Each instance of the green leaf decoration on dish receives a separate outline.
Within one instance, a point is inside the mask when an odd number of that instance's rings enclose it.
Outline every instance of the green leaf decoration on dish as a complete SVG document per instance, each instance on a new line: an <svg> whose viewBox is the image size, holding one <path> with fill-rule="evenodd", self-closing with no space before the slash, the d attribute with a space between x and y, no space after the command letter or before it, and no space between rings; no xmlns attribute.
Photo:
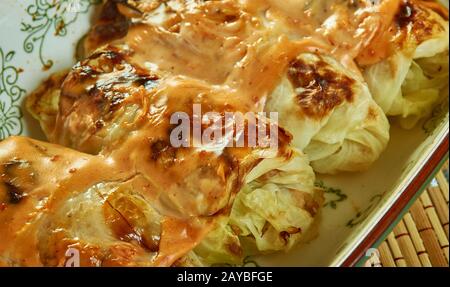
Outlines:
<svg viewBox="0 0 450 287"><path fill-rule="evenodd" d="M50 69L53 65L53 60L47 59L44 55L44 50L45 42L50 33L57 37L62 37L66 36L70 25L76 22L80 13L83 14L88 12L92 5L96 5L102 1L100 0L35 0L33 4L29 5L26 9L27 14L31 17L30 21L22 22L21 31L26 32L27 36L22 44L25 51L30 54L37 50L40 62L41 62L45 70Z"/></svg>
<svg viewBox="0 0 450 287"><path fill-rule="evenodd" d="M347 227L352 228L358 225L364 221L369 215L373 208L378 205L378 204L381 200L383 196L382 193L371 198L370 203L368 207L361 211L357 212L356 216L347 223Z"/></svg>
<svg viewBox="0 0 450 287"><path fill-rule="evenodd" d="M23 128L21 119L22 117L22 113L20 107L17 102L25 95L26 91L16 84L19 78L19 74L20 70L10 64L15 55L15 51L11 51L6 54L0 46L0 140L1 140L13 135L21 135Z"/></svg>
<svg viewBox="0 0 450 287"><path fill-rule="evenodd" d="M320 189L324 191L324 193L329 195L333 198L325 202L324 207L330 207L333 209L337 209L337 207L338 203L342 202L348 199L348 196L339 189L334 188L330 187L327 187L323 181L318 181L315 183L315 187Z"/></svg>

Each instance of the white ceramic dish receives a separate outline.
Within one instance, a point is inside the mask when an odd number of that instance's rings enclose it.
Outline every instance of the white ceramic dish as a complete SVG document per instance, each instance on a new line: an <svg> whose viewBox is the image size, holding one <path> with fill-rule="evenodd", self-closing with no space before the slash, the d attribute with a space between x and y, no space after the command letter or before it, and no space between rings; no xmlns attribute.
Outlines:
<svg viewBox="0 0 450 287"><path fill-rule="evenodd" d="M388 148L381 158L368 172L357 174L349 174L320 178L327 190L327 205L324 209L318 238L288 254L279 254L254 259L257 264L264 266L344 266L355 265L376 242L419 191L442 159L446 156L448 149L449 114L447 107L442 107L440 111L436 111L434 117L412 131L405 131L393 126L392 131L392 139ZM36 88L38 84L53 72L70 67L75 63L74 56L77 42L90 27L90 17L95 7L96 0L60 0L58 5L50 5L54 0L2 0L0 4L0 140L11 135L24 135L39 139L44 139L37 124L22 107L22 102L27 93ZM81 12L71 12L73 1L81 5L74 9Z"/></svg>

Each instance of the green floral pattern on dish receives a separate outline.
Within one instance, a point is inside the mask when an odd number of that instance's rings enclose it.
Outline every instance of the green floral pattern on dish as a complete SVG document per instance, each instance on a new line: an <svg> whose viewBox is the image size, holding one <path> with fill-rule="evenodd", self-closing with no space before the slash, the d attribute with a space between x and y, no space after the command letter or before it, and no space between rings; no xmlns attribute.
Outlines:
<svg viewBox="0 0 450 287"><path fill-rule="evenodd" d="M29 5L26 9L27 14L31 17L31 21L22 22L21 31L26 32L27 36L22 44L26 53L32 53L37 50L39 57L39 59L45 69L50 69L53 65L53 60L47 59L44 55L45 42L50 33L58 37L66 36L70 25L75 23L80 13L87 13L92 5L100 3L100 0L35 0L33 4Z"/></svg>
<svg viewBox="0 0 450 287"><path fill-rule="evenodd" d="M337 204L342 202L348 199L348 196L339 189L334 188L330 187L327 187L323 181L318 181L315 183L315 187L320 189L324 191L325 195L329 195L326 197L332 197L326 201L324 205L324 207L330 207L333 209L337 209Z"/></svg>
<svg viewBox="0 0 450 287"><path fill-rule="evenodd" d="M11 64L11 62L15 55L15 51L11 51L6 54L0 46L0 140L1 140L13 135L21 135L23 127L21 122L22 114L18 102L26 92L26 91L17 85L17 83L19 76L19 70Z"/></svg>
<svg viewBox="0 0 450 287"><path fill-rule="evenodd" d="M383 194L379 194L371 198L369 206L364 209L364 210L357 212L356 216L352 219L348 221L347 226L347 227L352 228L358 225L364 221L378 204L380 203L382 198L383 198Z"/></svg>

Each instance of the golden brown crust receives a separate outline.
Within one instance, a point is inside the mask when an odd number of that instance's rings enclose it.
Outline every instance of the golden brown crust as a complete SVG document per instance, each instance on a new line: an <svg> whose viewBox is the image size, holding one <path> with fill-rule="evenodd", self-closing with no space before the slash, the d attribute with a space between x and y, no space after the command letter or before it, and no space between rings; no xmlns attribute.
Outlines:
<svg viewBox="0 0 450 287"><path fill-rule="evenodd" d="M443 24L448 21L448 11L440 4L434 1L410 0L384 0L380 6L382 18L378 28L374 25L374 36L370 39L365 39L365 41L369 40L369 44L364 46L364 48L357 57L358 64L365 66L375 64L391 56L401 49L414 50L417 46L438 34L445 31ZM447 15L442 15L443 11L447 11Z"/></svg>
<svg viewBox="0 0 450 287"><path fill-rule="evenodd" d="M61 86L69 71L63 71L51 75L48 79L43 82L37 89L27 96L25 103L27 109L35 119L39 121L45 134L50 134L53 130L56 122L56 118L59 111L59 99Z"/></svg>
<svg viewBox="0 0 450 287"><path fill-rule="evenodd" d="M431 10L425 8L421 5L421 1L406 0L402 2L395 16L395 23L397 24L400 34L398 42L400 44L404 41L411 35L414 37L415 42L419 44L431 38L438 33L446 31L445 30L441 22L431 15Z"/></svg>
<svg viewBox="0 0 450 287"><path fill-rule="evenodd" d="M86 38L83 39L83 44L84 48L80 56L80 57L84 58L89 55L102 45L107 43L115 39L123 38L128 33L129 23L130 19L123 14L121 12L118 7L120 1L110 1L108 0L102 7L98 17L94 25ZM128 1L121 1L126 3Z"/></svg>
<svg viewBox="0 0 450 287"><path fill-rule="evenodd" d="M311 118L322 119L338 106L345 102L353 102L354 93L352 87L355 83L355 80L343 74L332 70L329 64L324 61L319 55L318 59L312 63L300 58L298 58L292 62L289 67L288 74L289 79L297 92L297 104L301 107L302 113Z"/></svg>

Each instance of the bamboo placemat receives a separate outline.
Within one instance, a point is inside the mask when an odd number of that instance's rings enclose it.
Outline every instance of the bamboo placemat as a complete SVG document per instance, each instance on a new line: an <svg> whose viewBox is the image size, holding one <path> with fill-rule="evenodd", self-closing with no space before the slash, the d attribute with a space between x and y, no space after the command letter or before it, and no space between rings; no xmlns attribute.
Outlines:
<svg viewBox="0 0 450 287"><path fill-rule="evenodd" d="M383 243L379 246L378 251L374 253L371 259L367 262L366 266L391 267L449 267L449 163L447 162L433 180L420 197Z"/></svg>

